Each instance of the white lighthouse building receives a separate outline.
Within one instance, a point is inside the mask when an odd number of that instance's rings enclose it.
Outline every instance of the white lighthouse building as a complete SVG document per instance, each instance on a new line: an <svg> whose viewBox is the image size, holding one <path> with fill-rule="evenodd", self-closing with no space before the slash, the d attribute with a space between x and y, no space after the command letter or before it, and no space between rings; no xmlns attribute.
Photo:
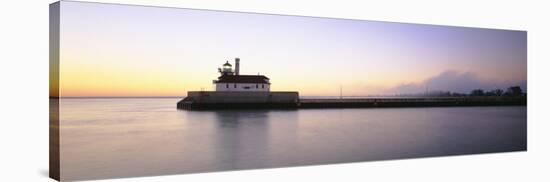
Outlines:
<svg viewBox="0 0 550 182"><path fill-rule="evenodd" d="M263 75L239 75L240 69L240 59L235 57L235 68L233 71L232 65L228 62L224 63L222 68L217 68L221 75L218 79L213 81L216 87L216 91L224 91L247 92L270 92L270 85L269 78Z"/></svg>

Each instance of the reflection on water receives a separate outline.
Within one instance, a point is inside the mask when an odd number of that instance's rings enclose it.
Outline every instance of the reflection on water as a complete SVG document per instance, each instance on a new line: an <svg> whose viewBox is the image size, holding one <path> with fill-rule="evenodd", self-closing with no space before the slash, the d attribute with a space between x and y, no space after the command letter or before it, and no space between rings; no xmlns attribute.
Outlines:
<svg viewBox="0 0 550 182"><path fill-rule="evenodd" d="M526 107L477 107L421 108L355 109L264 110L206 111L191 111L177 110L175 106L178 99L64 99L60 100L61 174L63 180L94 179L228 170L365 161L433 156L526 150Z"/></svg>

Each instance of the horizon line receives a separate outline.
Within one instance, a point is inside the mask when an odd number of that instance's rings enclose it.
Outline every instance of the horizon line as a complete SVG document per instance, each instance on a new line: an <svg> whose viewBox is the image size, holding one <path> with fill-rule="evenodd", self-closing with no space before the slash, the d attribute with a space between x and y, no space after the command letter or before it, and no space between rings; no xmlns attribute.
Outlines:
<svg viewBox="0 0 550 182"><path fill-rule="evenodd" d="M50 96L49 99L103 99L101 98L109 99L122 98L120 99L143 98L184 98L188 96L61 96L57 97L53 96ZM374 95L321 95L301 95L298 97L416 97L420 96L425 97L430 97L430 95L416 94L386 94L388 95L380 94L376 94Z"/></svg>

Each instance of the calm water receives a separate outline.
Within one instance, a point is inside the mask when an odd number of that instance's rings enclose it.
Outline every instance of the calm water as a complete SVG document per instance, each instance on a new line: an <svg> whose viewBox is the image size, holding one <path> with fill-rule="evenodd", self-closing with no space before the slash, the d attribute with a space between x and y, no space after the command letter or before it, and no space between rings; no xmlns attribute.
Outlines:
<svg viewBox="0 0 550 182"><path fill-rule="evenodd" d="M434 156L526 150L526 107L463 107L441 108L337 109L269 110L213 111L185 111L176 109L176 103L179 99L64 99L60 100L61 148L61 175L63 180L92 179L171 174L274 167L379 160Z"/></svg>

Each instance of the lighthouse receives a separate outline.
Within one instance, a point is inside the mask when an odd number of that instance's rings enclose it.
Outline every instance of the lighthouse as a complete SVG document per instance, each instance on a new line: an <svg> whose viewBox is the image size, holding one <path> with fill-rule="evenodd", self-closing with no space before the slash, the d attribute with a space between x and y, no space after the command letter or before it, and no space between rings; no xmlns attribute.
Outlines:
<svg viewBox="0 0 550 182"><path fill-rule="evenodd" d="M270 79L262 74L250 75L242 74L240 67L240 58L235 58L233 64L227 61L218 68L219 75L216 80L212 80L216 91L188 91L187 96L176 104L178 109L196 110L205 109L225 109L248 108L252 109L269 108L297 108L299 104L299 93L294 91L270 91Z"/></svg>
<svg viewBox="0 0 550 182"><path fill-rule="evenodd" d="M223 64L221 68L217 68L220 75L217 80L212 81L215 85L216 91L231 92L270 92L270 85L269 78L263 75L240 75L240 59L235 57L235 68L233 69L232 65L227 61Z"/></svg>

